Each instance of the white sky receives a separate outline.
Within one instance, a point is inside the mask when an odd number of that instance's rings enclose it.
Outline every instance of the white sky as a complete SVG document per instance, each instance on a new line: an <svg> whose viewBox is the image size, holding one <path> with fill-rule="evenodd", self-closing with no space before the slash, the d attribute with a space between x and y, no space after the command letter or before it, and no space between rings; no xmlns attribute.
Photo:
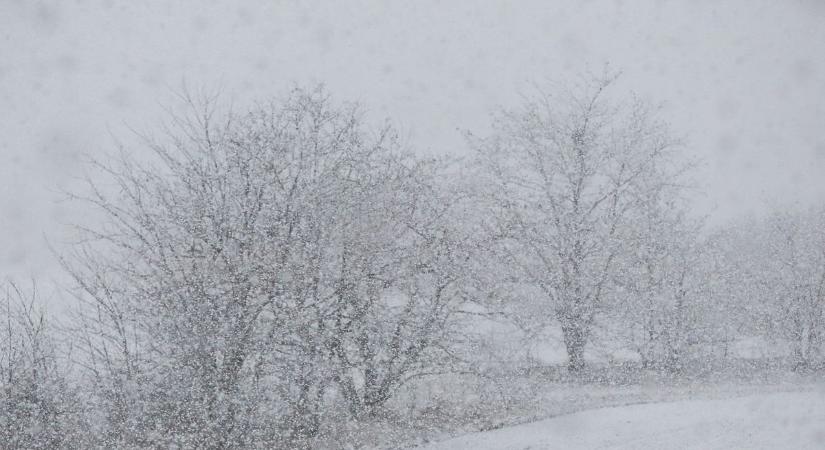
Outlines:
<svg viewBox="0 0 825 450"><path fill-rule="evenodd" d="M81 154L100 154L113 148L112 135L128 139L124 124L149 130L162 119L162 105L174 105L172 93L185 80L191 86L219 87L237 103L283 93L290 85L324 82L339 99L362 101L375 117L388 116L410 133L409 143L427 152L466 152L460 129L485 133L491 107L514 104L533 82L569 79L587 68L599 71L606 62L623 71L622 87L667 104L664 114L676 132L689 136L688 148L707 162L697 177L708 193L696 203L701 211L711 211L715 222L763 210L764 201L809 203L825 197L825 0L662 1L366 1L362 2L232 1L62 1L0 0L0 274L45 276L57 272L45 240L59 241L65 223L80 213L60 200L58 190L82 173Z"/></svg>

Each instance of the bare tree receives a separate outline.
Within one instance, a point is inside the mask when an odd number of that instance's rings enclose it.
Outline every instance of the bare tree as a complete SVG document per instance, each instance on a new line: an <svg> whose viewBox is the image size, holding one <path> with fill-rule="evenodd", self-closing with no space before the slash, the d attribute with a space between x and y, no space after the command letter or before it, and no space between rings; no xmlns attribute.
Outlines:
<svg viewBox="0 0 825 450"><path fill-rule="evenodd" d="M825 239L822 232L825 216L821 208L812 208L806 211L780 210L766 218L754 219L726 227L712 235L713 246L705 250L704 265L708 266L706 280L710 289L709 296L716 305L726 305L717 315L715 326L708 334L718 336L722 330L729 337L722 340L726 344L735 339L748 338L762 339L765 346L774 345L774 349L764 349L778 357L780 347L788 350L792 368L796 370L809 368L821 362L825 324Z"/></svg>
<svg viewBox="0 0 825 450"><path fill-rule="evenodd" d="M437 183L438 161L421 161L401 149L390 126L371 132L365 129L356 105L335 106L321 88L296 91L283 101L265 104L244 115L229 114L219 123L211 105L190 101L195 116L175 118L167 141L146 140L152 158L139 159L123 155L112 164L97 164L119 191L113 195L97 182L90 182L90 195L83 197L107 218L103 226L81 229L86 240L64 262L80 288L77 295L83 305L77 333L87 352L84 362L94 376L109 419L110 445L168 445L223 448L265 443L274 446L285 435L295 443L318 433L325 401L339 392L356 417L381 405L408 379L432 371L437 359L447 354L442 348L455 302L460 239L443 218L450 205Z"/></svg>
<svg viewBox="0 0 825 450"><path fill-rule="evenodd" d="M825 332L825 209L820 208L798 213L776 213L767 221L766 254L762 262L764 269L763 276L767 284L763 290L763 300L771 311L769 325L775 336L789 340L792 348L792 365L795 370L806 369L822 362Z"/></svg>
<svg viewBox="0 0 825 450"><path fill-rule="evenodd" d="M642 189L638 198L639 206L635 219L626 227L623 239L626 250L616 259L621 268L615 275L616 288L610 306L619 313L618 319L631 335L631 341L641 357L642 367L662 369L672 372L680 372L687 347L696 340L695 332L703 327L700 319L704 312L703 278L710 274L703 272L702 252L708 249L701 237L703 221L689 217L689 207L679 194L680 186L675 189Z"/></svg>
<svg viewBox="0 0 825 450"><path fill-rule="evenodd" d="M443 187L438 161L397 161L371 171L372 182L368 182L350 221L343 227L335 262L339 278L335 281L338 297L329 344L338 366L336 379L354 414L373 412L391 397L396 390L411 379L445 369L448 365L457 322L465 269L469 259L471 238L457 226L460 218L450 212L455 201Z"/></svg>
<svg viewBox="0 0 825 450"><path fill-rule="evenodd" d="M617 257L625 248L623 234L633 221L638 220L641 204L637 199L652 192L663 192L675 183L684 168L675 154L676 142L662 123L657 121L651 108L641 101L614 102L607 96L615 84L616 75L587 80L583 85L556 95L540 92L535 98L527 99L521 109L499 113L491 137L469 139L477 153L482 185L486 187L482 200L488 209L488 228L499 240L498 250L503 261L515 269L518 281L537 288L544 324L557 320L561 328L571 371L580 371L584 366L584 352L596 316L602 307L618 267Z"/></svg>
<svg viewBox="0 0 825 450"><path fill-rule="evenodd" d="M67 368L60 356L52 331L49 327L44 313L38 304L36 286L26 289L10 281L3 285L2 330L0 337L0 411L0 437L4 448L20 448L43 449L66 448L80 445L83 432L84 411L74 389L67 380Z"/></svg>

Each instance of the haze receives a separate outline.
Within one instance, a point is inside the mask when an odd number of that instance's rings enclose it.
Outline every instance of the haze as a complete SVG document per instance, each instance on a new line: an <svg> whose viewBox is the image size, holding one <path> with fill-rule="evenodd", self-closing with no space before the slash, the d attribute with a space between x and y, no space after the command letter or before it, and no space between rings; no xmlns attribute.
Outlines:
<svg viewBox="0 0 825 450"><path fill-rule="evenodd" d="M46 242L60 240L65 223L73 221L73 205L60 202L61 194L83 170L83 154L99 155L114 149L116 138L130 143L130 127L152 132L164 118L163 106L175 107L174 93L183 85L219 89L237 105L283 93L289 86L323 82L337 98L363 102L375 119L390 117L408 133L407 144L422 152L460 154L467 151L461 130L485 132L492 108L514 104L534 84L569 80L584 71L600 71L605 64L623 72L622 87L665 105L664 115L676 132L687 137L686 149L705 160L697 179L705 193L697 196L696 213L711 213L711 223L722 223L747 214L762 214L766 203L810 203L825 196L825 139L822 135L825 92L825 6L817 1L643 2L502 2L217 2L117 2L95 1L36 2L7 0L0 3L0 249L0 267L5 274L50 275L58 272Z"/></svg>

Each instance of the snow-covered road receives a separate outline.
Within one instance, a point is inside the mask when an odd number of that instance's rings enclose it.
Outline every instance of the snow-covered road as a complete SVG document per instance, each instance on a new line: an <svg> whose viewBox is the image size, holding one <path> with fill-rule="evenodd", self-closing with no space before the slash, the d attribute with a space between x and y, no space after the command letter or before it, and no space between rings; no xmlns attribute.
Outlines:
<svg viewBox="0 0 825 450"><path fill-rule="evenodd" d="M424 448L431 450L538 449L816 449L825 449L825 392L820 391L779 393L720 400L700 400L636 405L585 411L532 423L472 434L433 444Z"/></svg>

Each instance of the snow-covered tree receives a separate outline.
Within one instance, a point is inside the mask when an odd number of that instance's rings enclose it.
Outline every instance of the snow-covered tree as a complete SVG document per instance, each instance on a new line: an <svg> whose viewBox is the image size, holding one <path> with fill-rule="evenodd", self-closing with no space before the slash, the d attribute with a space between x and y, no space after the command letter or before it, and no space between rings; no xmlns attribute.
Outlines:
<svg viewBox="0 0 825 450"><path fill-rule="evenodd" d="M822 362L825 339L825 209L821 208L798 213L776 213L767 222L766 250L763 262L765 287L763 300L770 310L769 327L776 337L787 339L792 347L792 364L795 369L807 368Z"/></svg>
<svg viewBox="0 0 825 450"><path fill-rule="evenodd" d="M297 90L284 100L261 106L244 115L227 114L219 123L209 104L192 117L175 119L176 128L166 141L147 141L152 157L123 157L99 166L117 188L114 194L95 181L86 199L104 214L104 225L82 230L87 241L63 261L77 282L82 304L78 333L107 418L107 444L212 447L260 445L310 437L318 433L323 410L330 398L342 397L356 418L380 408L405 381L441 369L448 359L449 335L459 294L464 242L469 238L458 231L440 178L441 162L417 159L401 148L391 126L369 132L356 105L334 105L323 89Z"/></svg>
<svg viewBox="0 0 825 450"><path fill-rule="evenodd" d="M55 336L38 301L36 286L26 289L11 281L3 283L0 295L3 303L0 312L0 404L0 439L3 448L49 449L77 447L82 442L84 410L74 387L68 380L68 368Z"/></svg>
<svg viewBox="0 0 825 450"><path fill-rule="evenodd" d="M728 336L719 342L728 343L736 339L749 338L762 340L763 346L774 347L770 352L775 355L784 348L791 360L791 366L798 369L816 365L822 356L822 336L825 329L825 282L825 236L822 231L825 224L825 216L822 209L812 208L805 211L778 210L766 218L757 218L724 227L712 235L703 254L704 266L708 267L707 275L703 277L709 289L709 296L720 309L716 314L715 323L709 335L717 335L723 331Z"/></svg>
<svg viewBox="0 0 825 450"><path fill-rule="evenodd" d="M477 151L480 172L481 198L488 211L488 229L498 240L497 250L503 262L513 268L519 283L534 287L538 298L522 299L528 303L535 302L532 310L541 310L541 320L548 326L556 320L561 328L571 371L584 368L584 353L596 316L603 307L617 272L623 270L617 257L627 250L623 236L624 230L641 217L639 197L664 190L676 182L684 167L676 153L676 142L650 106L639 100L616 101L609 95L615 87L615 75L586 80L581 86L555 94L541 93L525 101L520 109L502 112L494 122L492 135L482 138L470 137L471 146Z"/></svg>
<svg viewBox="0 0 825 450"><path fill-rule="evenodd" d="M673 372L681 369L687 346L695 341L693 333L701 329L700 319L703 301L702 278L707 274L702 271L701 253L704 247L700 237L701 222L687 217L687 211L672 204L658 204L654 202L646 202L640 213L639 220L626 231L625 243L629 248L619 259L623 267L616 279L617 287L612 299L621 322L617 327L629 327L631 341L641 356L642 366L646 368L660 368Z"/></svg>

